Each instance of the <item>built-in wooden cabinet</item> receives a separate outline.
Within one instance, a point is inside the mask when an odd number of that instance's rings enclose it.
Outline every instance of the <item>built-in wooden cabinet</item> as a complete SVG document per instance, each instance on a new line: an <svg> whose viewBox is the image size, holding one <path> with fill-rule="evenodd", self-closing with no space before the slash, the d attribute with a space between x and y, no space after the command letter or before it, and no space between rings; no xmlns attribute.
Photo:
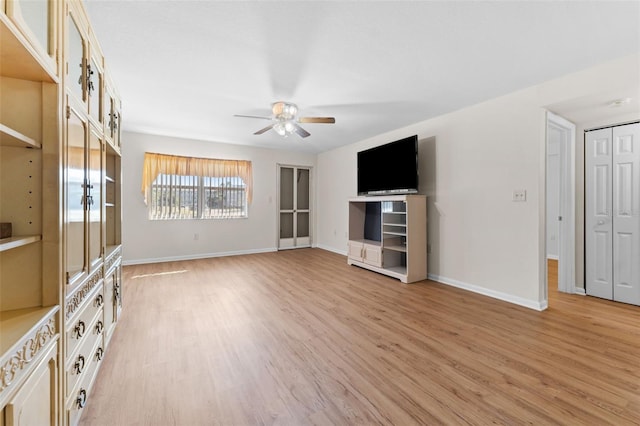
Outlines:
<svg viewBox="0 0 640 426"><path fill-rule="evenodd" d="M59 244L59 195L60 179L52 170L59 170L60 115L59 110L61 90L56 58L58 35L57 21L60 11L53 2L32 2L6 0L0 13L0 222L11 224L11 236L0 240L0 416L6 424L57 424L60 402L58 390L58 342L60 335L60 308L61 296L59 259L61 251Z"/></svg>
<svg viewBox="0 0 640 426"><path fill-rule="evenodd" d="M0 239L0 425L77 424L87 401L110 337L113 333L122 308L121 279L120 99L106 72L104 60L81 2L72 0L0 0L0 222L11 224L12 236Z"/></svg>
<svg viewBox="0 0 640 426"><path fill-rule="evenodd" d="M394 195L392 196L359 197L349 200L349 221L348 264L365 268L397 278L406 283L424 280L427 276L427 248L426 197L421 195Z"/></svg>

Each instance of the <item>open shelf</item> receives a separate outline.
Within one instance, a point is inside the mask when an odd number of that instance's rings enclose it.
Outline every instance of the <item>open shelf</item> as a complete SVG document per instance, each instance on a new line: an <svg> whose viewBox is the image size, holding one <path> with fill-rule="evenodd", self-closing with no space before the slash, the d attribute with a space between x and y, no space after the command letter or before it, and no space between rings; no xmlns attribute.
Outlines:
<svg viewBox="0 0 640 426"><path fill-rule="evenodd" d="M406 236L406 232L399 232L387 231L383 231L383 234L387 235L402 236Z"/></svg>
<svg viewBox="0 0 640 426"><path fill-rule="evenodd" d="M23 338L29 334L36 328L44 324L59 309L58 305L48 307L36 307L12 310L0 312L0 359L17 344L19 344Z"/></svg>
<svg viewBox="0 0 640 426"><path fill-rule="evenodd" d="M384 248L390 250L406 253L407 251L406 245L385 245Z"/></svg>
<svg viewBox="0 0 640 426"><path fill-rule="evenodd" d="M392 273L398 274L401 275L405 275L407 274L407 270L406 266L394 266L390 267L385 267L385 269Z"/></svg>
<svg viewBox="0 0 640 426"><path fill-rule="evenodd" d="M8 238L0 239L0 252L12 249L23 246L40 241L41 239L41 235L34 235L30 236L17 236Z"/></svg>
<svg viewBox="0 0 640 426"><path fill-rule="evenodd" d="M41 145L30 137L26 136L15 130L11 128L0 123L0 146L11 146L16 147L35 148L40 149Z"/></svg>

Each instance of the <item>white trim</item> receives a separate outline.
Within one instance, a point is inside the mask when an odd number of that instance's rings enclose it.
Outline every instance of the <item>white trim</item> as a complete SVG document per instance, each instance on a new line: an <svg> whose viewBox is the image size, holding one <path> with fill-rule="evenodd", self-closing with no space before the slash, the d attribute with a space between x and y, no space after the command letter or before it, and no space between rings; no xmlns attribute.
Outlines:
<svg viewBox="0 0 640 426"><path fill-rule="evenodd" d="M557 260L555 261L559 260L559 256L553 255L547 255L547 259L550 260Z"/></svg>
<svg viewBox="0 0 640 426"><path fill-rule="evenodd" d="M553 126L567 133L568 139L568 146L561 147L563 155L561 157L563 161L560 165L561 196L560 207L560 213L562 220L559 236L559 259L565 259L559 262L558 269L558 290L569 294L574 292L576 282L575 263L575 223L576 219L575 206L575 176L576 126L567 120L547 110L547 139L549 126ZM546 241L546 225L545 227L545 243ZM546 143L548 149L548 139Z"/></svg>
<svg viewBox="0 0 640 426"><path fill-rule="evenodd" d="M136 259L132 260L123 260L122 264L125 266L130 265L157 263L176 261L193 260L210 258L231 256L263 253L276 252L278 248L271 248L257 249L226 252L209 253L180 256L174 256L159 258Z"/></svg>
<svg viewBox="0 0 640 426"><path fill-rule="evenodd" d="M479 294L480 294L511 303L535 310L540 311L547 309L548 305L546 300L542 301L536 301L489 289L477 285L466 283L453 279L433 274L428 274L428 279L434 281Z"/></svg>
<svg viewBox="0 0 640 426"><path fill-rule="evenodd" d="M347 256L348 253L347 250L339 250L332 247L321 244L316 244L315 247L338 254L345 256Z"/></svg>
<svg viewBox="0 0 640 426"><path fill-rule="evenodd" d="M586 292L584 288L575 286L577 287L574 288L574 294L586 296Z"/></svg>

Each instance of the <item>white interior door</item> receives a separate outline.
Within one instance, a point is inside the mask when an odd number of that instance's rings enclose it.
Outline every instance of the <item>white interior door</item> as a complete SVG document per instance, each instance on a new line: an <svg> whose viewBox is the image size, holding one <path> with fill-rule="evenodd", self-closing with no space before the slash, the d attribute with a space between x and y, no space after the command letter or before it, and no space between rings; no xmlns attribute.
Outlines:
<svg viewBox="0 0 640 426"><path fill-rule="evenodd" d="M575 136L576 129L574 124L563 118L547 111L547 151L548 155L547 174L547 257L558 259L558 291L572 293L576 292L575 271Z"/></svg>
<svg viewBox="0 0 640 426"><path fill-rule="evenodd" d="M640 124L634 124L592 131L586 134L586 192L585 197L586 219L586 294L632 304L640 305Z"/></svg>
<svg viewBox="0 0 640 426"><path fill-rule="evenodd" d="M586 188L585 199L586 289L587 294L608 299L613 299L613 273L612 264L613 258L612 247L613 239L612 234L613 230L611 210L612 202L612 163L613 159L612 148L612 133L611 128L586 132L585 147L585 184Z"/></svg>
<svg viewBox="0 0 640 426"><path fill-rule="evenodd" d="M306 247L311 247L311 232L310 234L311 214L310 179L311 177L310 169L306 167L286 166L279 166L279 237L278 248L282 249Z"/></svg>
<svg viewBox="0 0 640 426"><path fill-rule="evenodd" d="M639 123L612 128L614 157L613 166L613 298L617 301L640 305L640 124Z"/></svg>

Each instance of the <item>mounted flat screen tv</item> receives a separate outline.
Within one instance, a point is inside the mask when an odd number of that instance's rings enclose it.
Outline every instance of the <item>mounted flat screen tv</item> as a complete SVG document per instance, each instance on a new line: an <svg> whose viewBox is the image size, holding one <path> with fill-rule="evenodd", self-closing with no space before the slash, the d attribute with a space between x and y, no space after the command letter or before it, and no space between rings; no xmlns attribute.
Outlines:
<svg viewBox="0 0 640 426"><path fill-rule="evenodd" d="M357 185L358 195L381 195L418 193L418 139L416 135L366 150L357 153Z"/></svg>

